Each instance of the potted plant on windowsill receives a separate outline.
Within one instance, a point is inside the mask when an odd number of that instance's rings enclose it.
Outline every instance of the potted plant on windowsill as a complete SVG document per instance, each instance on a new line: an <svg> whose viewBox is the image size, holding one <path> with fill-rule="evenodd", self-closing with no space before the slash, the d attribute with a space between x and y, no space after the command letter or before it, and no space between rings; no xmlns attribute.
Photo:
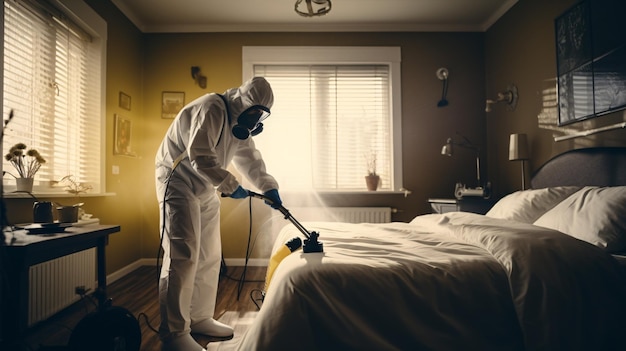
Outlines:
<svg viewBox="0 0 626 351"><path fill-rule="evenodd" d="M375 152L371 152L366 156L367 170L367 174L365 178L367 189L370 191L374 191L378 189L380 182L380 176L376 172L376 160L377 160Z"/></svg>
<svg viewBox="0 0 626 351"><path fill-rule="evenodd" d="M17 172L18 176L17 176L9 172L6 172L16 179L16 191L32 192L34 177L37 172L40 168L42 164L46 162L44 158L40 155L38 151L34 149L30 149L26 152L27 146L22 143L18 143L13 146L5 156L5 158L9 163L13 165Z"/></svg>
<svg viewBox="0 0 626 351"><path fill-rule="evenodd" d="M76 196L77 203L68 206L60 205L57 208L58 217L60 222L74 223L81 219L87 219L92 216L89 214L85 214L85 212L82 208L83 203L80 200L80 194L85 193L94 188L90 185L76 181L72 175L67 175L57 182L54 182L64 186L65 186L65 191Z"/></svg>

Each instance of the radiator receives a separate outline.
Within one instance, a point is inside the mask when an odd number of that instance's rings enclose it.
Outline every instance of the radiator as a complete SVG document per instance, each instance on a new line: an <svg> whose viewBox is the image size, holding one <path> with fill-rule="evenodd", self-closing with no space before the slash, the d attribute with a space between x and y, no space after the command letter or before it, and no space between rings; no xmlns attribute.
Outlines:
<svg viewBox="0 0 626 351"><path fill-rule="evenodd" d="M92 248L56 259L44 262L30 267L29 272L29 308L28 323L29 327L49 317L79 300L80 296L75 293L75 287L83 286L92 293L96 287L96 249Z"/></svg>
<svg viewBox="0 0 626 351"><path fill-rule="evenodd" d="M297 207L290 209L290 213L300 222L307 221L324 221L337 222L360 223L389 223L391 220L391 215L392 209L389 207L329 207L325 208L321 207Z"/></svg>

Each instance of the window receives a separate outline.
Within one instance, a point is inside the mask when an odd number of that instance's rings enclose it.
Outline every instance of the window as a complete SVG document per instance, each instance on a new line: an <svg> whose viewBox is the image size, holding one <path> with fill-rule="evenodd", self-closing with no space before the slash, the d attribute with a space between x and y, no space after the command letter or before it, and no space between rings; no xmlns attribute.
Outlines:
<svg viewBox="0 0 626 351"><path fill-rule="evenodd" d="M271 83L274 93L274 104L271 117L266 121L264 132L255 137L255 142L262 153L270 173L276 177L281 186L281 190L352 191L366 191L364 176L368 173L368 161L376 160L376 172L381 178L382 184L379 190L393 191L401 188L400 106L399 93L400 79L400 49L389 47L265 47L245 47L243 52L244 80L257 76L263 76Z"/></svg>
<svg viewBox="0 0 626 351"><path fill-rule="evenodd" d="M88 6L80 1L56 0L54 6L44 1L16 0L5 0L3 8L4 26L3 115L6 120L10 111L14 110L14 117L5 130L3 149L5 155L15 143L23 143L39 152L46 162L35 175L35 192L40 193L64 192L63 188L52 187L50 181L58 180L67 175L72 175L76 181L91 185L95 193L103 192L103 143L104 79L102 74L105 61L104 43L106 39L106 23ZM8 191L14 186L13 177L7 174L3 178ZM3 156L3 170L15 174L14 169ZM76 25L80 16L80 23L89 23L90 28L82 28Z"/></svg>

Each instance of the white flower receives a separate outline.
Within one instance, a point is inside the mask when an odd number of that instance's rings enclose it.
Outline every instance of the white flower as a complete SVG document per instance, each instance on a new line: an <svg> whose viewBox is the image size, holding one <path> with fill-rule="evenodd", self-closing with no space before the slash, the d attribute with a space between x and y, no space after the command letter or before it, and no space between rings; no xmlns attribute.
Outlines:
<svg viewBox="0 0 626 351"><path fill-rule="evenodd" d="M41 165L47 161L41 156L37 150L31 149L25 152L27 147L24 143L19 143L14 145L5 156L5 159L13 165L21 178L33 178L41 166Z"/></svg>

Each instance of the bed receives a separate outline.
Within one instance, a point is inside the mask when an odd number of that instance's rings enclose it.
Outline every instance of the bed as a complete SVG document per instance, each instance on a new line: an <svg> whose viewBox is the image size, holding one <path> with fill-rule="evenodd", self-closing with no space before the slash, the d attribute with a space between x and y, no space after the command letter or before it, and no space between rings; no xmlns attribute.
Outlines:
<svg viewBox="0 0 626 351"><path fill-rule="evenodd" d="M531 180L532 189L511 193L500 200L484 215L460 212L420 215L409 223L363 224L312 222L302 223L310 231L317 231L324 246L324 253L293 252L282 260L275 270L259 312L238 345L240 350L594 350L620 349L623 343L621 335L626 329L626 275L622 258L626 245L626 148L591 148L570 151L553 158L538 170ZM273 248L274 253L291 239L302 235L294 226L286 225L280 233Z"/></svg>

